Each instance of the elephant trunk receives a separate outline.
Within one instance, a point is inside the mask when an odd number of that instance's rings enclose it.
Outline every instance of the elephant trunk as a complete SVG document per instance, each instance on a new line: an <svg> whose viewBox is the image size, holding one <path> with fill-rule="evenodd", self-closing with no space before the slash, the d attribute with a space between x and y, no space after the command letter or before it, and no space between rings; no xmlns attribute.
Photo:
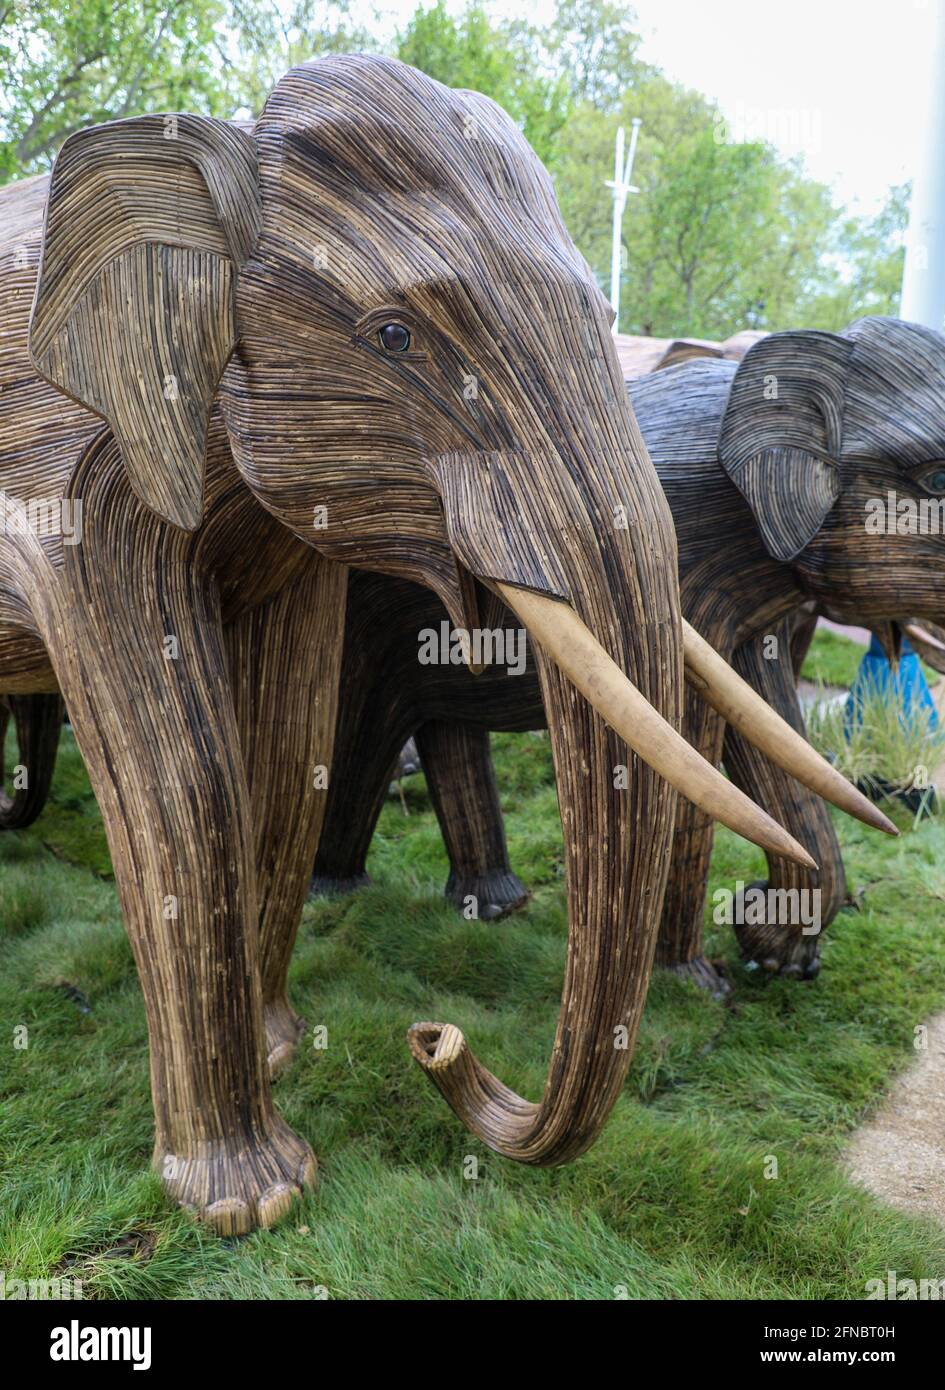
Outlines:
<svg viewBox="0 0 945 1390"><path fill-rule="evenodd" d="M569 1161L588 1148L600 1132L625 1080L646 995L669 860L676 794L668 782L629 749L547 650L556 644L563 663L568 645L539 630L532 633L554 757L566 863L569 932L562 1001L544 1094L537 1104L521 1098L480 1063L455 1025L419 1022L407 1034L412 1055L466 1126L494 1151L523 1162L547 1167ZM474 459L455 456L438 461L438 479L453 546L459 558L506 602L520 607L525 624L535 616L529 600L572 614L673 731L681 719L682 651L673 532L658 495L643 498L649 513L644 536L613 528L610 498L580 495L564 470L542 468L540 460L506 455ZM542 483L540 504L535 502L538 475Z"/></svg>

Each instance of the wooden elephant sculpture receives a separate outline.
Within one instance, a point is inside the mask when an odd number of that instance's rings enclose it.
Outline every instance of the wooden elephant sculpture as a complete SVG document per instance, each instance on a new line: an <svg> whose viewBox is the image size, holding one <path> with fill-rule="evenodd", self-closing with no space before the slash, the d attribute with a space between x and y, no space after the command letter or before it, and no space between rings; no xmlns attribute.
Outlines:
<svg viewBox="0 0 945 1390"><path fill-rule="evenodd" d="M499 1153L529 1164L561 1164L592 1143L622 1087L647 988L679 791L770 848L808 860L805 851L681 740L684 644L672 519L632 419L610 334L610 310L562 225L547 175L512 121L485 97L448 89L390 58L334 55L294 69L275 86L254 129L189 115L148 116L95 127L67 139L51 175L0 191L2 493L6 523L0 543L0 689L11 696L63 696L99 803L148 1014L156 1164L169 1193L224 1233L272 1223L314 1177L314 1156L273 1107L269 1072L293 1050L301 1027L286 998L286 973L329 788L349 564L431 592L455 626L478 631L503 604L535 638L535 667L552 741L565 833L570 945L558 1031L543 1099L527 1103L486 1070L453 1025L418 1022L409 1031L410 1053L473 1133Z"/></svg>
<svg viewBox="0 0 945 1390"><path fill-rule="evenodd" d="M804 731L794 680L818 614L874 628L894 647L896 626L905 614L932 622L945 610L945 335L895 319L867 317L838 335L803 330L769 335L753 344L742 361L695 359L632 381L628 387L636 418L670 504L678 537L681 591L685 616L797 732ZM417 632L443 616L418 593L399 628L392 614L385 639L385 659L396 678L382 693L393 743L380 741L362 767L360 784L347 776L333 786L315 868L314 889L324 891L359 880L398 737L414 732L451 861L448 895L459 903L475 896L482 916L495 917L521 903L526 891L508 863L488 744L488 730L538 727L541 722L532 675L480 678L446 667L435 682L417 665ZM842 860L829 816L820 800L763 755L690 689L684 727L688 739L788 827L819 863L816 872L769 854L766 904L798 903L781 893L813 894L820 928L827 926L846 897ZM725 983L702 955L702 931L713 825L696 808L680 803L656 961L720 993ZM819 935L803 915L754 913L735 925L744 957L789 976L811 976L819 969ZM352 665L336 754L343 765L357 729L379 726L379 690ZM349 622L357 623L367 579L351 575Z"/></svg>

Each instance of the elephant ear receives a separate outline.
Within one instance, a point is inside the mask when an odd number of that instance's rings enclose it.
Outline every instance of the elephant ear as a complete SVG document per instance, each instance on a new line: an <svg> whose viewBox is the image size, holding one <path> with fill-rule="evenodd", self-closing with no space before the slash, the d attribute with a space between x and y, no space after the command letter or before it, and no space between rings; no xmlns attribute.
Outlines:
<svg viewBox="0 0 945 1390"><path fill-rule="evenodd" d="M134 492L154 513L183 528L193 530L202 517L205 442L209 416L219 378L237 339L234 293L237 273L255 244L261 219L255 146L251 136L238 126L204 117L154 115L95 126L68 138L57 158L50 183L41 269L30 327L30 353L39 374L107 420L119 444Z"/></svg>
<svg viewBox="0 0 945 1390"><path fill-rule="evenodd" d="M853 345L848 339L825 332L801 330L768 335L750 348L735 373L720 431L719 456L723 467L750 504L768 552L782 562L793 559L815 536L840 493L839 469L845 380Z"/></svg>

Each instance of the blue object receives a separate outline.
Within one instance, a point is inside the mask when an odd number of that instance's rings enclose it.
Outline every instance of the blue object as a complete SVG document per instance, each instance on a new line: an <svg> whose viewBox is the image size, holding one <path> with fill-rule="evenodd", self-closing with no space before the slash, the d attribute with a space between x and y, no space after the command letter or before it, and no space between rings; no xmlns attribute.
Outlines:
<svg viewBox="0 0 945 1390"><path fill-rule="evenodd" d="M867 652L862 660L845 706L844 723L848 738L854 723L859 723L862 717L861 711L863 696L876 692L887 695L901 706L903 724L911 722L916 710L927 711L929 730L939 729L939 719L917 655L903 636L898 672L894 672L887 659L881 644L874 634Z"/></svg>

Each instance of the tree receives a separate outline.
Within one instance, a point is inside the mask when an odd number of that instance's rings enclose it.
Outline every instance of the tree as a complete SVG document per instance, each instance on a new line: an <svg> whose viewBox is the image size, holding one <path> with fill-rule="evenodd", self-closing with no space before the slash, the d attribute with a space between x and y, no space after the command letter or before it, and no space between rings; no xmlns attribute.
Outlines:
<svg viewBox="0 0 945 1390"><path fill-rule="evenodd" d="M641 40L636 28L637 18L633 9L611 0L559 0L551 29L544 37L545 47L551 61L567 80L573 103L589 102L600 111L612 111L619 107L627 90L655 70L637 57Z"/></svg>
<svg viewBox="0 0 945 1390"><path fill-rule="evenodd" d="M653 334L721 337L746 326L840 328L862 313L894 313L899 299L908 189L892 189L886 207L873 219L840 213L828 191L762 141L732 143L718 108L709 98L673 83L640 57L635 13L617 0L560 0L548 26L491 18L482 0L470 0L457 16L435 0L418 8L391 46L398 57L450 86L480 90L506 109L552 172L567 227L604 287L609 289L611 206L604 182L612 176L615 127L643 118L634 177L642 192L630 198L623 222L622 330ZM378 48L378 38L352 22L348 0L81 0L0 0L0 135L0 181L47 168L65 136L89 124L150 111L185 109L224 117L255 114L284 70L321 52Z"/></svg>
<svg viewBox="0 0 945 1390"><path fill-rule="evenodd" d="M378 47L375 37L362 27L351 23L349 0L297 0L289 9L275 0L247 4L240 0L234 6L237 51L230 68L230 83L236 104L255 116L259 113L268 94L282 75L293 66L329 52L369 51Z"/></svg>
<svg viewBox="0 0 945 1390"><path fill-rule="evenodd" d="M3 73L0 124L5 140L0 160L0 178L47 169L57 149L68 134L89 124L153 110L191 108L215 113L226 107L219 65L207 60L218 40L217 27L226 13L219 0L137 0L115 3L110 0L85 0L81 3L30 3L0 5L0 69Z"/></svg>
<svg viewBox="0 0 945 1390"><path fill-rule="evenodd" d="M836 284L812 301L807 309L812 325L836 332L857 318L866 315L898 315L905 251L905 234L908 223L911 184L905 183L891 188L883 208L873 217L849 216L841 219L831 251L831 258L837 265Z"/></svg>
<svg viewBox="0 0 945 1390"><path fill-rule="evenodd" d="M522 23L492 23L479 1L475 0L456 18L450 15L443 0L439 0L428 9L418 8L396 45L397 57L449 86L474 90L494 99L520 124L527 139L545 163L553 161L556 138L567 117L569 106L567 84L562 76L542 72L542 58L535 30Z"/></svg>
<svg viewBox="0 0 945 1390"><path fill-rule="evenodd" d="M557 191L569 229L605 287L609 288L611 209L603 184L612 174L614 130L639 115L643 121L633 179L642 192L630 196L623 224L624 277L621 295L621 330L663 336L690 335L722 338L745 326L777 327L830 278L820 261L836 217L827 188L804 177L796 165L781 163L772 147L762 142L728 143L718 108L704 97L653 73L641 75L613 114L584 103L576 109L559 139L556 167Z"/></svg>
<svg viewBox="0 0 945 1390"><path fill-rule="evenodd" d="M277 0L59 0L0 2L0 132L4 141L0 158L0 181L47 169L66 136L88 125L147 112L184 109L229 118L241 109L255 114L269 88L286 67L327 47L356 47L363 34L345 29L346 0L302 0L287 14Z"/></svg>

